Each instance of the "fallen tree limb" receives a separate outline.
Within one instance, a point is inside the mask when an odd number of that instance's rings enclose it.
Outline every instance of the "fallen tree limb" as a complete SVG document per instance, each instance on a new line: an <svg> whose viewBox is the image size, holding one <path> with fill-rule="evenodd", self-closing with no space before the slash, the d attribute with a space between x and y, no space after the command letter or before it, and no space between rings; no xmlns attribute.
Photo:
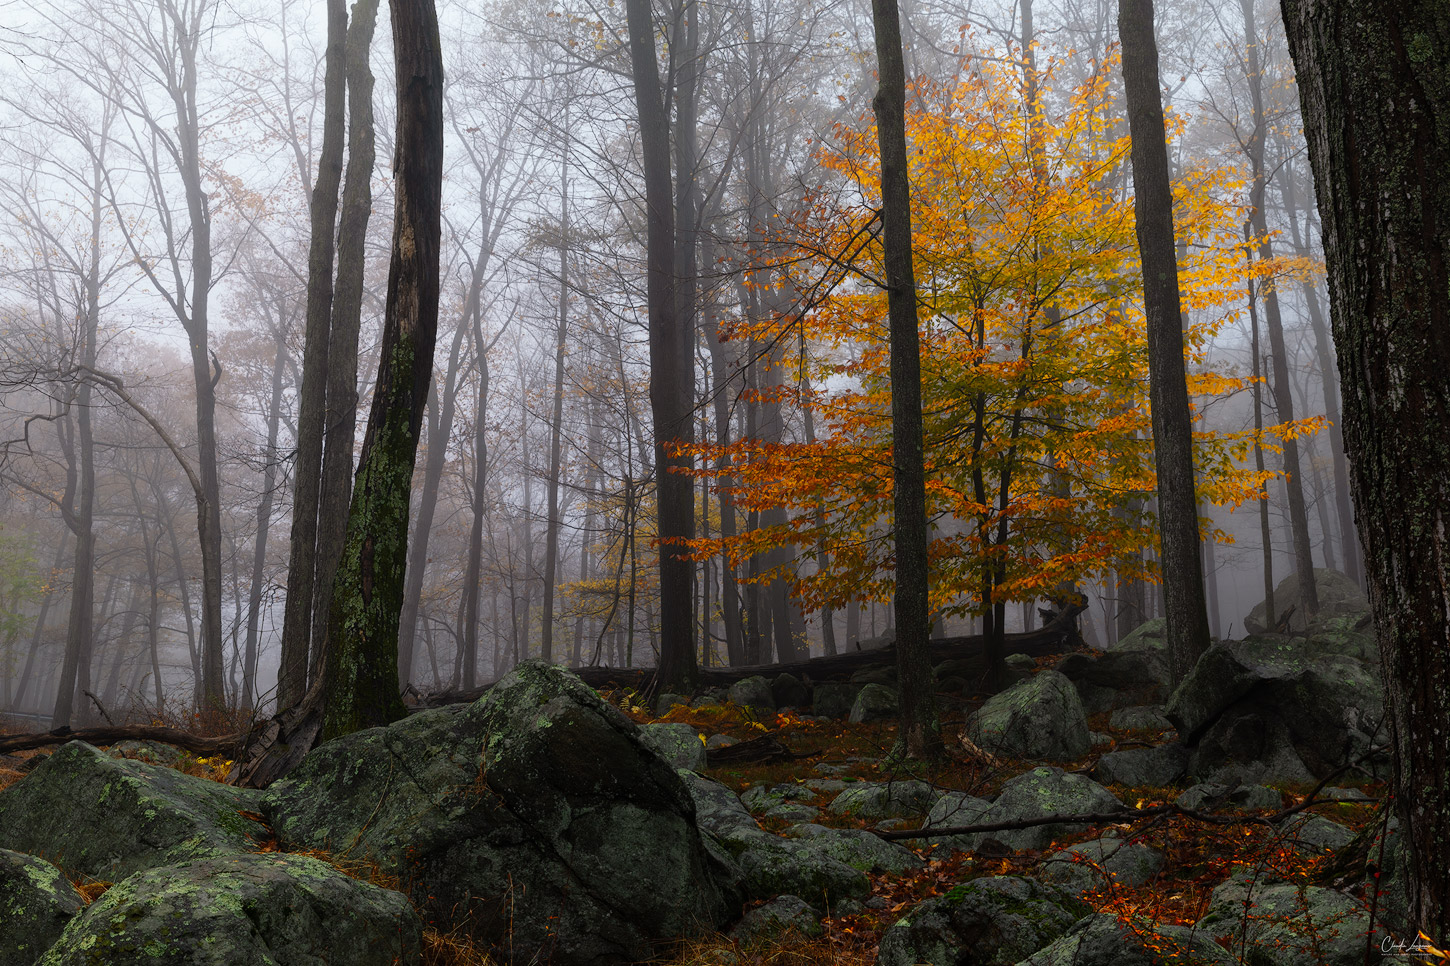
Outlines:
<svg viewBox="0 0 1450 966"><path fill-rule="evenodd" d="M803 759L813 757L820 752L793 752L774 735L766 735L761 737L714 749L707 749L706 755L708 764L712 766L746 763L763 763Z"/></svg>
<svg viewBox="0 0 1450 966"><path fill-rule="evenodd" d="M896 666L896 647L892 644L884 647L825 656L790 663L699 668L696 679L703 687L724 687L756 675L774 676L785 673L816 682L848 677L858 670L878 666ZM1005 635L1005 654L1024 653L1035 658L1062 653L1082 645L1075 620L1084 608L1075 604L1038 630ZM968 674L985 674L987 668L984 635L969 635L929 641L931 663L953 660L971 661L973 665L961 669ZM616 668L595 666L569 669L596 690L613 686L643 690L655 668ZM434 692L421 696L420 705L428 707L471 702L480 697L492 686L491 682L480 687L466 690Z"/></svg>
<svg viewBox="0 0 1450 966"><path fill-rule="evenodd" d="M223 754L229 757L240 748L244 735L240 734L211 737L198 735L178 729L161 726L123 725L72 730L67 728L49 732L4 736L0 736L0 753L26 750L78 740L95 745L108 745L127 740L152 741L169 744L193 753L206 755Z"/></svg>

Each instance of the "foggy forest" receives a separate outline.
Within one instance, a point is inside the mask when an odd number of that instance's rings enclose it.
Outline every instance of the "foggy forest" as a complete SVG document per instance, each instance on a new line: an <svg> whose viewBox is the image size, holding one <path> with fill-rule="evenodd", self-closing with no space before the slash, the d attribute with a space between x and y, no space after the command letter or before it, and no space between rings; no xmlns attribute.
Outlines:
<svg viewBox="0 0 1450 966"><path fill-rule="evenodd" d="M192 772L222 784L277 789L326 767L329 745L476 707L490 735L522 728L507 701L604 701L645 729L678 725L703 767L774 767L849 714L846 769L930 768L938 794L1011 796L1001 779L1041 761L1073 761L1122 801L1066 803L1060 811L1200 824L1228 799L1161 791L1186 779L1271 788L1271 827L1343 790L1333 815L1354 834L1361 878L1395 814L1409 897L1394 935L1429 962L1445 956L1450 793L1445 776L1450 659L1443 511L1449 498L1445 313L1443 140L1445 17L1397 9L1381 29L1371 4L1248 0L520 0L6 0L0 16L0 767L34 777L0 784L0 849L56 857L58 846L11 844L22 789L75 749L132 738L178 743ZM688 933L667 916L629 934L558 924L534 936L521 909L512 948L471 919L493 961L626 962ZM923 962L889 915L829 887L813 915L835 950L753 962ZM1049 842L965 840L1045 823L1000 811L939 815L939 796L906 820L1006 869ZM1058 727L1036 709L993 731L996 699L1061 682L1087 744L1030 745ZM752 902L793 897L762 884L686 778L701 824L744 869L744 899L702 899L689 915L720 931ZM1151 781L1107 760L1133 746L1182 748L1183 764ZM932 851L909 899L944 903L962 858ZM245 805L290 852L338 845L299 837L289 805ZM1231 961L1359 963L1392 915L1373 904L1344 956ZM1164 920L1205 928L1225 898L1220 874ZM823 805L905 853L926 846L893 820ZM713 771L775 835L744 790L791 776ZM1314 699L1265 696L1303 673L1340 682ZM1336 62L1332 52L1367 34L1391 59ZM448 926L420 899L434 963ZM1005 958L942 961L1025 963L1058 933ZM851 687L837 717L825 709L833 679ZM1269 940L1243 926L1219 951ZM1348 105L1376 105L1372 129Z"/></svg>

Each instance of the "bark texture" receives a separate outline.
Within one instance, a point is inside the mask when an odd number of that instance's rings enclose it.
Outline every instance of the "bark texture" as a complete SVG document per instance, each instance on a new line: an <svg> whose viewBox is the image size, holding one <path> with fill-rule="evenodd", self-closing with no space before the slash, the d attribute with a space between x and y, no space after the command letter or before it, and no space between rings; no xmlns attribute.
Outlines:
<svg viewBox="0 0 1450 966"><path fill-rule="evenodd" d="M392 18L398 98L395 144L396 211L380 366L330 612L323 739L394 721L404 714L397 677L398 622L403 600L411 490L419 434L431 379L438 317L443 135L442 95L444 81L436 10L432 0L394 0Z"/></svg>
<svg viewBox="0 0 1450 966"><path fill-rule="evenodd" d="M694 490L688 471L691 458L673 453L671 444L689 444L693 439L693 333L688 340L679 315L676 292L674 200L671 185L671 151L668 113L660 81L649 0L628 0L626 5L633 80L640 128L647 213L647 289L650 355L650 393L655 439L654 459L658 513L661 647L657 681L660 689L682 691L694 683L697 667L694 639L694 564L683 541L694 537Z"/></svg>
<svg viewBox="0 0 1450 966"><path fill-rule="evenodd" d="M920 359L916 288L911 249L911 219L905 120L905 75L897 0L872 0L879 87L873 101L881 160L882 232L890 330L890 368L892 399L895 562L895 602L900 710L898 750L913 758L934 759L944 755L935 705L928 647L930 628Z"/></svg>
<svg viewBox="0 0 1450 966"><path fill-rule="evenodd" d="M1174 682L1181 680L1210 644L1203 585L1191 436L1191 414L1187 391L1172 204L1152 0L1122 0L1119 9L1119 32L1122 45L1122 69L1132 145L1136 232L1142 262L1149 356L1150 388L1160 530L1160 559L1170 667Z"/></svg>
<svg viewBox="0 0 1450 966"><path fill-rule="evenodd" d="M1450 937L1450 597L1450 439L1443 427L1450 408L1450 232L1450 100L1450 6L1440 3L1310 2L1283 0L1283 16L1298 76L1309 153L1317 184L1344 409L1344 438L1393 727L1396 805L1407 832L1406 854L1411 872L1411 922L1442 947Z"/></svg>

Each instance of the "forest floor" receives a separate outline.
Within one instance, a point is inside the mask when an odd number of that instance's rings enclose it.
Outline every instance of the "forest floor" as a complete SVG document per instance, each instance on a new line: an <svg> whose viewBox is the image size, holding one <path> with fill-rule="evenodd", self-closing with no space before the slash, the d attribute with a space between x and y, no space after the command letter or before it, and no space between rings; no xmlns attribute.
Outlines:
<svg viewBox="0 0 1450 966"><path fill-rule="evenodd" d="M705 739L720 733L743 741L771 734L800 757L787 762L711 766L704 773L740 794L757 785L800 783L825 776L815 769L819 763L846 769L828 777L873 782L907 778L924 779L939 788L990 798L1005 781L1043 763L999 758L988 761L962 746L960 738L965 720L978 702L961 702L941 717L948 758L937 767L909 772L883 764L897 736L894 721L858 724L784 714L761 717L731 704L691 709L680 704L661 717L634 703L631 692L607 692L603 695L638 723L660 721L688 723ZM970 854L935 846L914 849L926 864L901 876L872 875L872 896L865 909L823 918L823 934L815 939L794 935L742 944L723 934L705 937L663 951L657 962L666 966L866 966L874 962L882 933L918 902L940 895L965 880L988 875L1029 875L1049 852L1105 833L1101 824L1043 850L996 855ZM1260 876L1308 885L1331 855L1312 856L1284 841L1282 831L1249 813L1231 824L1208 824L1173 814L1115 826L1123 836L1159 849L1167 856L1162 872L1143 887L1127 887L1114 883L1082 896L1095 911L1170 924L1192 924L1204 915L1212 889L1240 867ZM1109 735L1113 741L1075 762L1055 762L1068 771L1086 773L1106 751L1163 743L1170 735L1113 730L1105 713L1088 716L1091 730ZM493 962L462 938L429 931L426 966L480 966ZM1371 801L1316 805L1314 812L1357 831L1376 819L1377 805ZM1127 805L1144 808L1174 801L1179 788L1126 788L1111 784L1108 789ZM196 776L224 782L231 762L182 753L172 766ZM0 758L0 789L22 778L30 766L28 759L51 752L43 749ZM817 824L870 829L871 823L824 809L834 792L800 802L822 807ZM1344 775L1336 784L1362 790L1372 801L1381 798L1383 784ZM1280 788L1284 808L1301 803L1310 786ZM104 891L94 884L78 883L89 902ZM352 865L342 871L376 881L373 871ZM761 822L766 831L783 832L786 823L766 818ZM0 734L23 730L0 723Z"/></svg>

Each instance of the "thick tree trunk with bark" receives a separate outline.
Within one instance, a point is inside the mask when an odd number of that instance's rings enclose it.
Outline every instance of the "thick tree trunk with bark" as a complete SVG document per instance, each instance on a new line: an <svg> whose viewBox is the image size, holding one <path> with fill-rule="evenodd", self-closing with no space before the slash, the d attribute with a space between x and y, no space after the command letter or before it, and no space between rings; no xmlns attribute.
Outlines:
<svg viewBox="0 0 1450 966"><path fill-rule="evenodd" d="M905 76L899 14L896 0L872 0L879 87L873 100L881 163L881 222L890 334L890 373L892 385L892 415L895 565L895 602L900 712L898 751L911 759L937 759L944 754L932 685L932 671L927 650L930 630L923 428L916 287L912 254L912 236L905 119Z"/></svg>
<svg viewBox="0 0 1450 966"><path fill-rule="evenodd" d="M351 508L342 559L335 580L325 675L324 739L395 720L403 714L397 675L398 620L402 608L411 490L419 434L431 380L438 314L443 150L443 73L437 16L432 0L394 0L392 18L398 98L395 144L396 213L380 365Z"/></svg>
<svg viewBox="0 0 1450 966"><path fill-rule="evenodd" d="M1182 679L1210 644L1203 585L1191 436L1191 414L1188 400L1172 206L1152 0L1120 0L1119 31L1122 48L1122 69L1132 145L1136 230L1142 265L1150 368L1150 388L1160 528L1160 554L1170 667L1174 683Z"/></svg>
<svg viewBox="0 0 1450 966"><path fill-rule="evenodd" d="M1450 58L1450 10L1439 4L1324 3L1283 0L1283 15L1297 73L1309 151L1317 185L1344 405L1344 435L1392 723L1395 795L1410 873L1411 923L1442 948L1450 939L1450 588L1450 546L1445 519L1450 510L1450 438L1443 429L1450 402L1450 212L1450 95L1444 65Z"/></svg>
<svg viewBox="0 0 1450 966"><path fill-rule="evenodd" d="M693 333L687 334L679 316L676 291L674 201L671 188L671 155L669 121L659 75L649 0L627 0L626 5L632 70L643 157L647 219L647 290L650 356L650 392L655 442L655 472L659 546L661 647L657 684L660 689L680 692L694 685L697 667L694 639L694 564L683 541L694 537L694 489L688 472L692 458L672 452L673 444L689 445L693 440Z"/></svg>

